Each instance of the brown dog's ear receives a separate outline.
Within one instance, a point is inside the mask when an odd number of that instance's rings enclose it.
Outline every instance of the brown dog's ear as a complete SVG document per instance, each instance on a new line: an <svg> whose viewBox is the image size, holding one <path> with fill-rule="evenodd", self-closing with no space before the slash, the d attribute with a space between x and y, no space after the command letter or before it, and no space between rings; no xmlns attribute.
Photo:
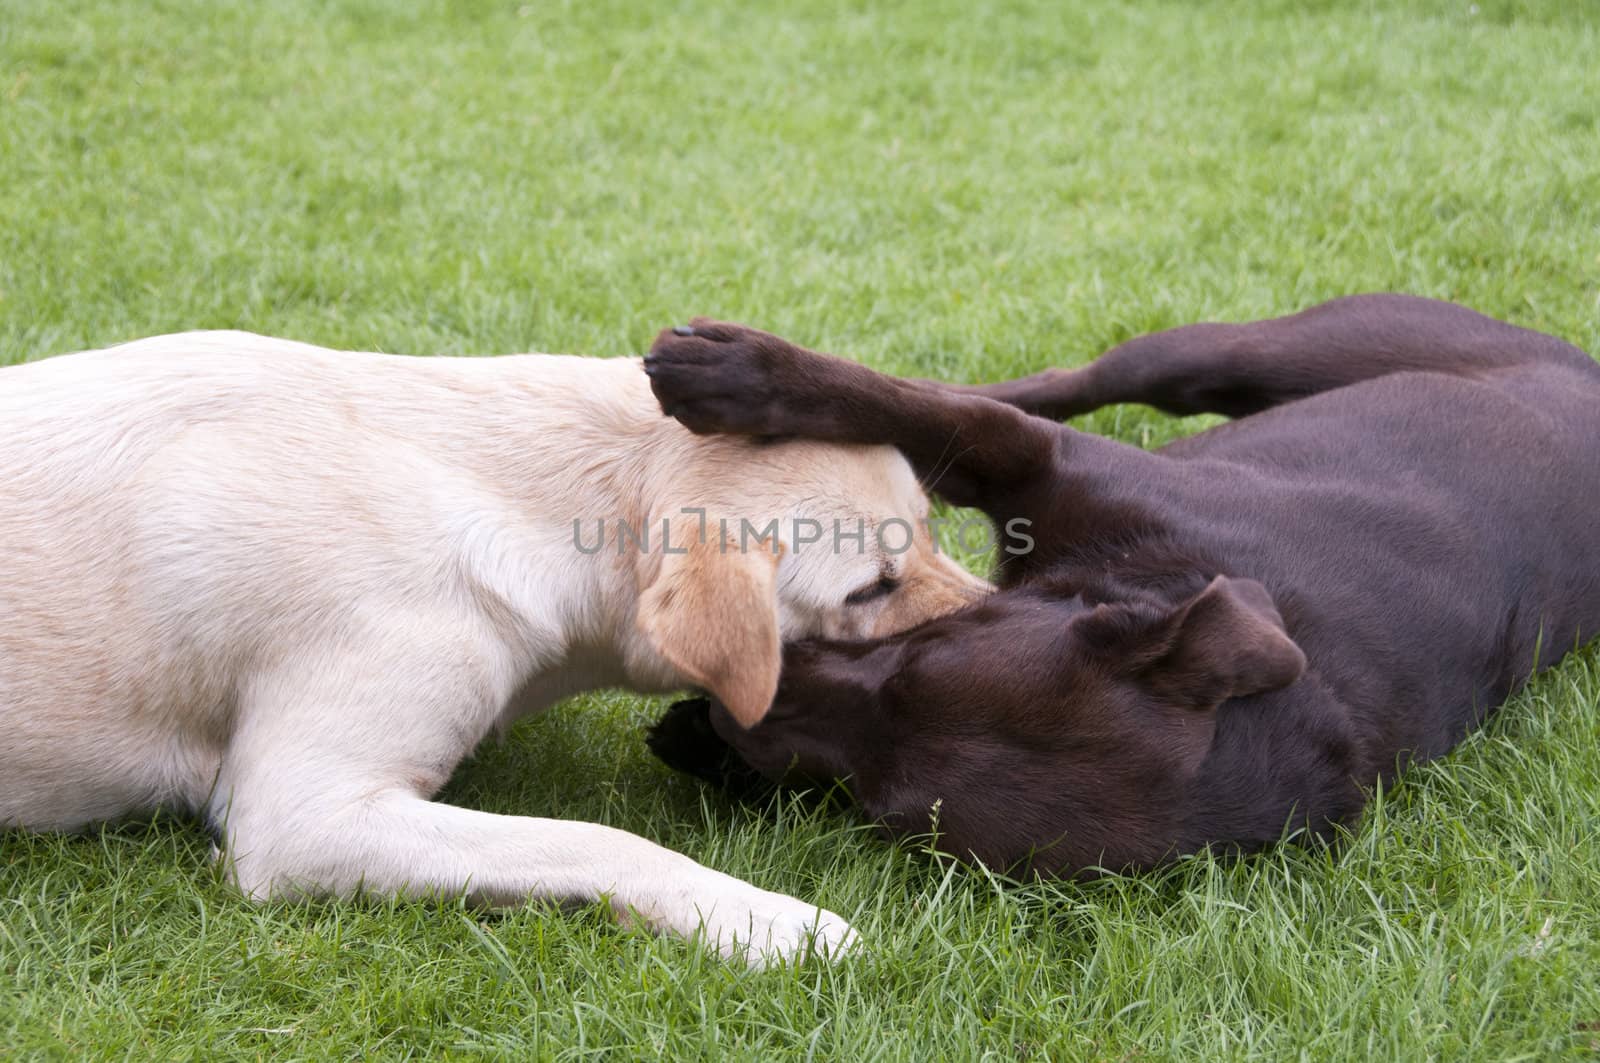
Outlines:
<svg viewBox="0 0 1600 1063"><path fill-rule="evenodd" d="M1139 669L1141 677L1156 694L1199 709L1212 709L1227 699L1278 689L1298 680L1306 665L1305 655L1285 631L1283 622L1266 588L1254 580L1217 577L1196 597L1178 607L1164 626L1163 651Z"/></svg>
<svg viewBox="0 0 1600 1063"><path fill-rule="evenodd" d="M737 543L710 536L704 543L675 523L671 553L663 552L659 570L640 598L638 624L659 653L691 681L714 695L743 727L750 728L766 714L776 693L781 663L776 573L782 545L769 540L749 544L742 552Z"/></svg>

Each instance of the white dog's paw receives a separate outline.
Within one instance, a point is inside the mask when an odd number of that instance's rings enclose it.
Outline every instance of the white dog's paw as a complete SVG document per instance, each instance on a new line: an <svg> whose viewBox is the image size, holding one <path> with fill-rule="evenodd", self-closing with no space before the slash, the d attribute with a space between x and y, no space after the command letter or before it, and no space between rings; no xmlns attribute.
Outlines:
<svg viewBox="0 0 1600 1063"><path fill-rule="evenodd" d="M834 959L859 946L859 936L841 916L791 897L746 886L741 891L703 900L700 909L701 924L699 934L726 959L740 959L757 968L802 961L808 958Z"/></svg>

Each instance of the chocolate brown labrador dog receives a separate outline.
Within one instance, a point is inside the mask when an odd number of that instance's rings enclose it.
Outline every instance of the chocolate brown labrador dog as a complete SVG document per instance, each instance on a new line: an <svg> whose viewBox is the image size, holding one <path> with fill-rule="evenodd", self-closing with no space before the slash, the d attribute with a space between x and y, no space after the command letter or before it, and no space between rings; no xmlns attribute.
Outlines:
<svg viewBox="0 0 1600 1063"><path fill-rule="evenodd" d="M1369 784L1448 750L1530 676L1600 630L1600 368L1576 346L1448 304L1393 294L1341 298L1289 317L1242 325L1196 324L1131 340L1086 367L969 389L893 378L738 325L704 321L661 334L645 364L662 408L692 430L897 446L942 495L1002 523L1026 519L1035 549L1002 558L999 591L981 603L883 640L801 642L787 648L777 700L757 726L744 730L719 706L684 702L664 719L652 741L669 761L708 776L724 772L723 743L768 779L843 777L867 814L895 833L926 833L936 815L938 847L995 867L1049 874L1147 867L1212 844L1255 849L1296 831L1317 836L1358 816ZM1217 412L1239 418L1151 453L1048 421L1128 401L1179 414Z"/></svg>

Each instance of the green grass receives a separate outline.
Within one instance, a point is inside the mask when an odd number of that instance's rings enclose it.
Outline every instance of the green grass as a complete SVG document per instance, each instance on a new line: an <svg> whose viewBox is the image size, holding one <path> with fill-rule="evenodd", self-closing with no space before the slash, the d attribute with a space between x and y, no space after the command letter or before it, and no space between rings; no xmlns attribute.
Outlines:
<svg viewBox="0 0 1600 1063"><path fill-rule="evenodd" d="M657 328L699 312L746 320L890 370L976 381L1082 360L1129 334L1192 320L1265 316L1348 291L1391 289L1454 298L1600 351L1600 9L1588 1L1377 4L1267 0L1061 4L966 0L846 4L644 3L0 1L0 364L182 328L241 327L333 345L422 353L639 352ZM1600 1054L1600 656L1591 650L1548 674L1452 756L1407 775L1339 850L1284 848L1230 865L1197 858L1156 876L1018 888L881 843L848 816L787 806L778 817L735 809L652 763L639 736L662 702L617 695L589 696L524 725L459 771L447 797L475 807L604 821L658 838L724 870L821 902L858 922L871 954L842 964L753 974L717 963L690 946L539 908L492 914L414 904L247 906L212 871L201 831L170 820L83 837L0 836L0 1055L227 1056L487 1055L883 1058L1540 1058ZM1151 445L1198 426L1129 407L1088 418L1085 426Z"/></svg>

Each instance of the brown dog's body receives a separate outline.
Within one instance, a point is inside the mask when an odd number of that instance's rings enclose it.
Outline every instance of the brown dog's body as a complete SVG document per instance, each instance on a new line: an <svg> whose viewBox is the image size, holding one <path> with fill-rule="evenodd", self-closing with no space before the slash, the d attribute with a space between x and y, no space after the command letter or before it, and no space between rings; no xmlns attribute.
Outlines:
<svg viewBox="0 0 1600 1063"><path fill-rule="evenodd" d="M1446 304L1399 296L1357 296L1254 325L1194 325L1130 341L1086 368L973 389L897 380L744 328L708 322L661 336L647 364L659 400L692 430L894 444L954 503L979 506L1000 524L1026 518L1036 549L1002 560L1000 592L976 606L882 641L801 643L788 648L778 698L762 723L744 731L718 708L676 707L654 738L668 760L707 773L718 736L763 775L845 776L867 813L897 832L927 832L935 806L941 848L994 865L1051 873L1144 866L1214 843L1257 848L1300 826L1318 833L1359 813L1369 783L1448 750L1531 674L1600 630L1600 368L1576 347ZM1145 402L1178 414L1215 410L1241 419L1151 453L1047 422L1116 402Z"/></svg>

